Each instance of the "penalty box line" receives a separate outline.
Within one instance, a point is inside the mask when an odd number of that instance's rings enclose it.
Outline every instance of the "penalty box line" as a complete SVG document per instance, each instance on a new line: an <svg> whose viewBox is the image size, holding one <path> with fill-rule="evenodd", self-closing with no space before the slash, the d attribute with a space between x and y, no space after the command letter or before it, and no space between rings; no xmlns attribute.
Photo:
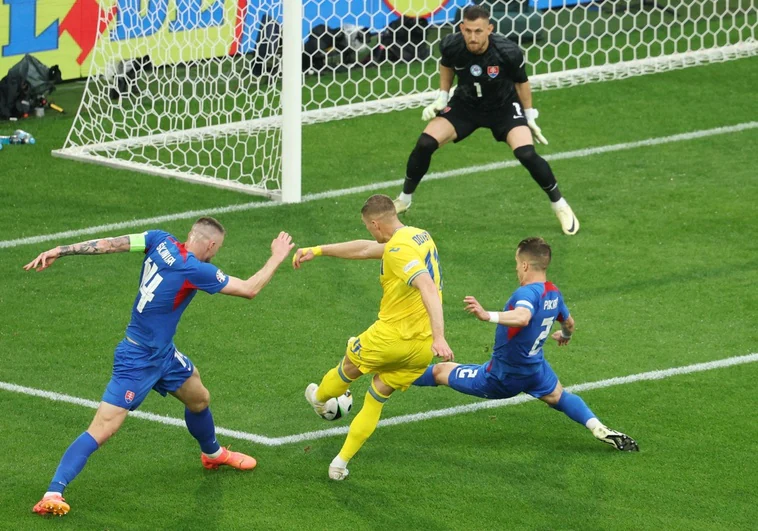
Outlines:
<svg viewBox="0 0 758 531"><path fill-rule="evenodd" d="M605 388L642 381L650 381L666 379L671 377L745 364L758 361L758 352L713 361L666 369L657 370L574 385L565 388L572 392L579 392ZM378 427L386 427L412 423L489 409L511 406L537 400L531 396L522 394L509 399L482 401L464 405L387 418L380 421ZM328 429L307 432L281 437L271 437L219 427L216 428L216 434L227 437L272 447L321 439L328 437L347 434L348 426L341 426ZM0 381L0 389L59 402L69 403L94 409L98 407L98 402L68 395L17 385ZM185 420L141 411L132 411L129 416L185 429ZM309 407L304 402L303 407Z"/></svg>
<svg viewBox="0 0 758 531"><path fill-rule="evenodd" d="M286 206L287 204L269 201L257 201L220 207L210 208L100 225L85 228L29 237L0 241L0 249L15 247L94 234L101 234L124 229L140 227L148 227L172 221L187 219L196 219L202 216L214 216L263 208ZM758 121L752 121L734 125L702 130L643 140L549 154L543 157L549 161L576 159L601 154L704 138L754 129L758 128ZM402 185L403 180L399 179L365 185L303 195L302 203L379 190ZM430 173L425 177L426 181L443 179L475 173L481 173L519 166L521 162L513 160L460 168L443 172Z"/></svg>

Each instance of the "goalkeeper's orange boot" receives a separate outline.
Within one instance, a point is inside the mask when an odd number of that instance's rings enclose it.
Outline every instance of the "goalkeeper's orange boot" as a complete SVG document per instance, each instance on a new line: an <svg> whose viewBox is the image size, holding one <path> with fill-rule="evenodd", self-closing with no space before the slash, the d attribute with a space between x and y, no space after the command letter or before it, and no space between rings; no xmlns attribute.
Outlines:
<svg viewBox="0 0 758 531"><path fill-rule="evenodd" d="M61 494L46 494L33 508L33 512L41 515L45 515L49 514L61 516L66 514L70 511L70 507L68 503L67 504Z"/></svg>
<svg viewBox="0 0 758 531"><path fill-rule="evenodd" d="M256 467L257 463L256 459L243 453L230 451L228 448L221 448L222 452L220 456L214 459L207 456L204 453L200 455L203 466L207 469L216 469L220 466L228 466L240 470L250 470Z"/></svg>

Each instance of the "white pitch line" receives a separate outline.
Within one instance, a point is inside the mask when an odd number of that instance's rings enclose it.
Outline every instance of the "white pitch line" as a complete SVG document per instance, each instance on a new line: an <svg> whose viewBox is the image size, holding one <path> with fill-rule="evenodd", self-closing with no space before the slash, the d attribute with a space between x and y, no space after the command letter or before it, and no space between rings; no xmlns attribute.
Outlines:
<svg viewBox="0 0 758 531"><path fill-rule="evenodd" d="M572 392L578 392L609 387L647 380L658 380L680 375L711 370L758 361L758 352L748 355L732 357L720 360L661 370L652 371L569 386L565 388ZM515 405L530 401L537 400L529 395L522 394L508 399L482 401L464 405L418 413L398 416L385 419L379 422L378 427L404 424L482 410ZM274 439L277 445L314 440L335 435L346 434L349 426L342 427L303 433Z"/></svg>
<svg viewBox="0 0 758 531"><path fill-rule="evenodd" d="M751 354L668 369L658 370L574 385L566 388L568 391L577 392L628 384L636 382L666 379L671 377L756 362L758 361L758 353ZM464 405L418 413L387 418L379 422L379 427L394 426L488 409L510 406L537 399L523 394L510 399L482 401ZM280 446L286 444L310 441L347 433L348 425L333 428L280 437L268 437L236 430L216 427L217 434L268 446ZM53 392L26 387L0 381L0 389L96 409L98 402ZM131 416L164 424L185 428L184 420L145 412L136 411L129 414Z"/></svg>
<svg viewBox="0 0 758 531"><path fill-rule="evenodd" d="M93 409L98 409L99 402L54 392L27 387L5 382L0 382L0 389L12 392L43 398L54 401L69 403ZM277 446L281 444L271 438L254 434L221 428L216 428L217 433L225 435L230 437L249 441L269 446ZM160 415L142 411L133 411L128 414L133 417L147 420L173 426L185 428L185 421L182 419Z"/></svg>
<svg viewBox="0 0 758 531"><path fill-rule="evenodd" d="M107 224L43 235L0 241L0 249L40 243L49 241L103 233L130 228L152 226L165 222L246 211L260 208L279 207L287 204L262 200L226 206L196 210ZM743 131L758 128L758 122L752 121L731 126L721 127L637 141L556 153L543 157L550 161L588 157L594 155L697 139ZM401 185L403 180L399 179L305 195L301 198L303 203L378 190ZM424 180L435 180L476 173L487 172L521 165L516 159L507 161L471 166L443 172L430 173Z"/></svg>

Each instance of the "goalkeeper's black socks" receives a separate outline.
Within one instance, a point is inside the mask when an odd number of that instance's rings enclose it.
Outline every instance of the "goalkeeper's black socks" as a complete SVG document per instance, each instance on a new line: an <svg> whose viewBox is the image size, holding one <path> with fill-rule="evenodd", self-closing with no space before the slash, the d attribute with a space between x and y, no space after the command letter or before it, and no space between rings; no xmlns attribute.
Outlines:
<svg viewBox="0 0 758 531"><path fill-rule="evenodd" d="M514 155L529 172L532 177L540 186L548 196L551 202L555 203L562 198L556 179L547 161L536 153L533 145L526 145L518 148L513 151Z"/></svg>
<svg viewBox="0 0 758 531"><path fill-rule="evenodd" d="M403 187L403 192L407 194L412 194L423 177L428 171L433 153L439 148L439 144L436 139L430 135L422 133L409 157L407 165L406 176Z"/></svg>

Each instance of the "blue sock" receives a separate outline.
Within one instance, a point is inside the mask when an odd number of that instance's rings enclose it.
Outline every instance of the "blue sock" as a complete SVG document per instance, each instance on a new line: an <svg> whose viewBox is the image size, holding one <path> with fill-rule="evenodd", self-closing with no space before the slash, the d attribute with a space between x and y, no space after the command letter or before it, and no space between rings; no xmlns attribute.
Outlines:
<svg viewBox="0 0 758 531"><path fill-rule="evenodd" d="M434 365L430 365L425 371L412 385L417 386L437 386L433 373Z"/></svg>
<svg viewBox="0 0 758 531"><path fill-rule="evenodd" d="M64 454L56 471L48 489L49 492L58 492L62 494L67 485L82 471L90 455L98 449L98 444L95 440L89 433L85 431L70 445Z"/></svg>
<svg viewBox="0 0 758 531"><path fill-rule="evenodd" d="M199 442L202 452L206 454L212 454L220 449L220 445L216 440L215 431L215 427L211 411L207 408L198 413L194 413L185 407L185 419L186 425L191 435Z"/></svg>
<svg viewBox="0 0 758 531"><path fill-rule="evenodd" d="M564 390L558 403L553 408L562 412L570 418L584 426L588 420L595 417L594 413L590 410L582 399L578 396L570 393Z"/></svg>

